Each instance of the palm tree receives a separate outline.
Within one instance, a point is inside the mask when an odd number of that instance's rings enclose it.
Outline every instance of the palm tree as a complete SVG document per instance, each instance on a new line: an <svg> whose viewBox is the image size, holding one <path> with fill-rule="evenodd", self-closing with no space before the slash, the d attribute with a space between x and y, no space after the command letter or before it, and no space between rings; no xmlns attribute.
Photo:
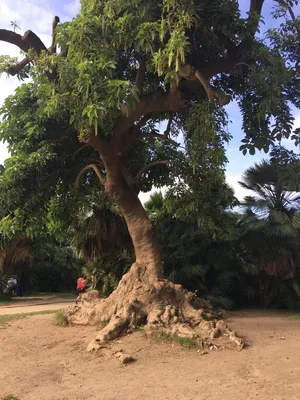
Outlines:
<svg viewBox="0 0 300 400"><path fill-rule="evenodd" d="M11 273L19 275L19 270L24 264L28 263L32 260L32 256L30 250L30 239L25 237L9 241L5 239L1 235L0 240L0 269L4 274Z"/></svg>
<svg viewBox="0 0 300 400"><path fill-rule="evenodd" d="M206 223L197 225L196 221L177 218L173 207L170 213L168 208L169 202L168 196L164 197L161 192L155 192L150 197L149 201L145 203L145 207L150 217L154 222L159 245L161 249L166 278L171 281L182 285L189 290L210 301L213 305L224 308L231 308L235 304L230 298L236 283L240 267L233 236L235 229L236 221L234 216L223 211L222 221L218 221L218 232L211 232Z"/></svg>
<svg viewBox="0 0 300 400"><path fill-rule="evenodd" d="M99 207L94 206L88 215L79 216L77 221L70 229L71 245L77 256L85 262L84 272L89 276L93 275L94 277L92 288L98 288L103 296L109 295L116 287L123 274L131 265L133 250L133 245L124 219L118 211L118 210L111 206Z"/></svg>
<svg viewBox="0 0 300 400"><path fill-rule="evenodd" d="M152 220L157 220L161 217L162 217L165 212L165 199L161 191L157 192L155 192L150 195L150 199L144 204L144 206L149 216Z"/></svg>
<svg viewBox="0 0 300 400"><path fill-rule="evenodd" d="M300 216L299 212L300 200L300 194L296 192L297 186L288 173L289 168L295 168L295 163L287 165L282 165L274 160L270 161L264 160L260 163L256 164L244 173L240 185L254 193L252 196L247 196L242 204L246 209L246 213L239 223L242 229L242 242L250 253L253 263L251 273L259 275L259 286L261 301L268 307L282 300L282 293L287 293L287 286L290 290L289 294L294 296L295 304L300 305L300 289L295 279L298 272L298 260L300 260ZM287 302L291 302L290 295Z"/></svg>
<svg viewBox="0 0 300 400"><path fill-rule="evenodd" d="M87 261L94 261L100 256L104 254L107 255L116 256L125 250L132 251L132 244L124 218L116 211L107 207L103 208L98 207L94 207L90 215L79 217L77 222L70 228L71 244L72 246L79 257Z"/></svg>

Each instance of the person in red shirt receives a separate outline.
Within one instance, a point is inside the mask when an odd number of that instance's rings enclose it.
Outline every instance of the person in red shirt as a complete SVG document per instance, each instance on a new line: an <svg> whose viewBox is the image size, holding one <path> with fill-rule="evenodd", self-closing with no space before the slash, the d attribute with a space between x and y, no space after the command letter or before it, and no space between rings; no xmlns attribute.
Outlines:
<svg viewBox="0 0 300 400"><path fill-rule="evenodd" d="M82 295L85 291L86 285L86 277L83 275L82 275L78 278L77 283L77 290L78 296L75 301L76 305L78 301L81 300Z"/></svg>

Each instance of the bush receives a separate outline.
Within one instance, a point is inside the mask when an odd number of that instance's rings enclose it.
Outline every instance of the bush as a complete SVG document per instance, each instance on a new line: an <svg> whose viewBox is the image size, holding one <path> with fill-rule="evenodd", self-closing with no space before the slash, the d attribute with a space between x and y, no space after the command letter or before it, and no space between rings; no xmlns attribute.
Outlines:
<svg viewBox="0 0 300 400"><path fill-rule="evenodd" d="M54 324L57 326L65 327L68 326L68 321L66 316L62 310L59 310L55 315Z"/></svg>

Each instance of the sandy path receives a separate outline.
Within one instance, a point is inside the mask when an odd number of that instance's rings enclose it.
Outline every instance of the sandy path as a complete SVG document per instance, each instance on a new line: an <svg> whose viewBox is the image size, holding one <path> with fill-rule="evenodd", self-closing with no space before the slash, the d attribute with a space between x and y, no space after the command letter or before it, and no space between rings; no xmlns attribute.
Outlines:
<svg viewBox="0 0 300 400"><path fill-rule="evenodd" d="M36 312L48 310L57 310L65 308L70 305L75 303L74 302L74 301L67 300L65 301L54 301L49 303L33 304L27 304L25 303L21 305L15 306L16 305L10 306L12 305L0 307L0 315L6 315L19 314L31 312Z"/></svg>
<svg viewBox="0 0 300 400"><path fill-rule="evenodd" d="M0 353L1 367L0 380L1 396L12 394L23 400L198 400L300 400L300 321L289 320L286 315L278 312L248 311L232 315L231 324L240 333L245 335L250 346L241 352L231 351L217 351L202 356L194 350L187 351L168 344L160 344L146 339L141 331L110 345L110 349L106 349L94 354L86 353L85 345L95 336L95 327L60 328L53 325L53 315L39 315L12 322L8 327L0 330ZM124 367L110 354L121 347L137 357L137 362Z"/></svg>

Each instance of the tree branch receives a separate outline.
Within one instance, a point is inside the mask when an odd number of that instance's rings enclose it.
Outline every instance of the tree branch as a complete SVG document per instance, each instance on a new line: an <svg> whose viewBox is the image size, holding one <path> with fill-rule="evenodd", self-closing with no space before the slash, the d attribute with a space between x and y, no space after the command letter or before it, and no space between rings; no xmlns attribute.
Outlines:
<svg viewBox="0 0 300 400"><path fill-rule="evenodd" d="M167 138L169 136L172 123L173 119L173 114L170 114L170 116L168 122L167 127L164 133L164 136Z"/></svg>
<svg viewBox="0 0 300 400"><path fill-rule="evenodd" d="M4 29L0 29L0 41L4 41L11 44L15 45L25 52L29 51L30 45L20 34L15 33L15 32Z"/></svg>
<svg viewBox="0 0 300 400"><path fill-rule="evenodd" d="M146 63L144 59L143 58L140 62L140 65L137 73L136 80L136 86L139 91L140 94L142 94L142 90L145 76L146 70Z"/></svg>
<svg viewBox="0 0 300 400"><path fill-rule="evenodd" d="M201 74L200 70L199 70L192 66L188 64L187 64L181 69L180 74L180 76L188 80L199 80L205 90L210 101L212 101L216 99L219 101L220 105L225 105L229 103L231 99L231 96L225 94L220 90L211 85L206 78L202 72Z"/></svg>
<svg viewBox="0 0 300 400"><path fill-rule="evenodd" d="M247 23L251 37L252 41L257 31L259 23L259 17L261 16L264 0L251 0L250 3L249 14L248 18Z"/></svg>
<svg viewBox="0 0 300 400"><path fill-rule="evenodd" d="M88 170L93 168L98 177L100 181L104 186L105 182L105 178L101 173L96 164L90 164L86 166L78 173L75 183L75 190L77 191L78 189L81 176Z"/></svg>
<svg viewBox="0 0 300 400"><path fill-rule="evenodd" d="M58 16L55 16L52 23L52 41L51 48L50 50L52 54L56 53L57 48L56 47L56 28L60 20Z"/></svg>
<svg viewBox="0 0 300 400"><path fill-rule="evenodd" d="M171 139L167 136L160 134L155 131L152 131L152 132L140 135L139 138L139 139L148 138L146 137L156 138L161 140L165 140L170 142L176 146L176 147L180 147L179 143Z"/></svg>
<svg viewBox="0 0 300 400"><path fill-rule="evenodd" d="M158 92L153 93L140 97L140 101L136 104L135 108L127 117L122 115L118 119L115 125L114 130L114 136L120 136L129 131L134 125L135 121L139 120L143 117L147 115L151 114L155 112L172 112L178 111L185 108L188 102L184 99L179 91L173 93L169 93L163 92L158 91Z"/></svg>
<svg viewBox="0 0 300 400"><path fill-rule="evenodd" d="M83 150L85 148L89 146L87 143L85 144L80 147L73 153L72 158L74 160L77 154Z"/></svg>
<svg viewBox="0 0 300 400"><path fill-rule="evenodd" d="M134 179L135 182L138 183L144 173L149 169L154 166L161 165L172 164L173 162L169 160L163 160L159 161L155 161L145 166L139 171Z"/></svg>
<svg viewBox="0 0 300 400"><path fill-rule="evenodd" d="M29 49L33 49L39 55L43 50L47 52L48 51L46 47L39 37L35 33L30 30L26 31L23 36L12 31L7 30L3 29L0 29L0 41L4 41L15 45L25 52L28 52Z"/></svg>
<svg viewBox="0 0 300 400"><path fill-rule="evenodd" d="M88 136L80 139L80 142L90 146L93 147L99 154L102 158L102 154L108 146L108 142L101 139L97 136L95 135L95 131L94 126L89 126L88 128L87 126ZM81 127L82 130L85 127Z"/></svg>
<svg viewBox="0 0 300 400"><path fill-rule="evenodd" d="M58 16L55 16L53 20L52 27L52 44L49 51L39 37L35 33L30 30L26 31L23 36L12 31L0 29L0 41L4 41L11 44L15 45L25 52L27 53L32 48L38 57L42 51L46 51L48 53L56 53L55 35L55 31L57 26L60 21ZM30 63L34 58L27 56L17 64L8 69L6 72L13 76L20 72L26 65ZM52 79L55 75L48 74L48 78Z"/></svg>
<svg viewBox="0 0 300 400"><path fill-rule="evenodd" d="M31 58L27 56L25 58L15 65L14 65L8 69L7 70L6 72L12 76L14 76L18 73L28 64L32 61L32 58Z"/></svg>
<svg viewBox="0 0 300 400"><path fill-rule="evenodd" d="M27 53L29 49L33 49L36 54L40 55L42 51L46 51L48 54L48 51L46 47L39 37L35 33L30 30L26 31L23 36L12 31L7 30L3 29L0 29L0 40L5 42L10 43L18 47L22 50ZM22 61L8 69L7 72L11 75L15 75L19 72L31 61L32 61L31 57L26 56Z"/></svg>

